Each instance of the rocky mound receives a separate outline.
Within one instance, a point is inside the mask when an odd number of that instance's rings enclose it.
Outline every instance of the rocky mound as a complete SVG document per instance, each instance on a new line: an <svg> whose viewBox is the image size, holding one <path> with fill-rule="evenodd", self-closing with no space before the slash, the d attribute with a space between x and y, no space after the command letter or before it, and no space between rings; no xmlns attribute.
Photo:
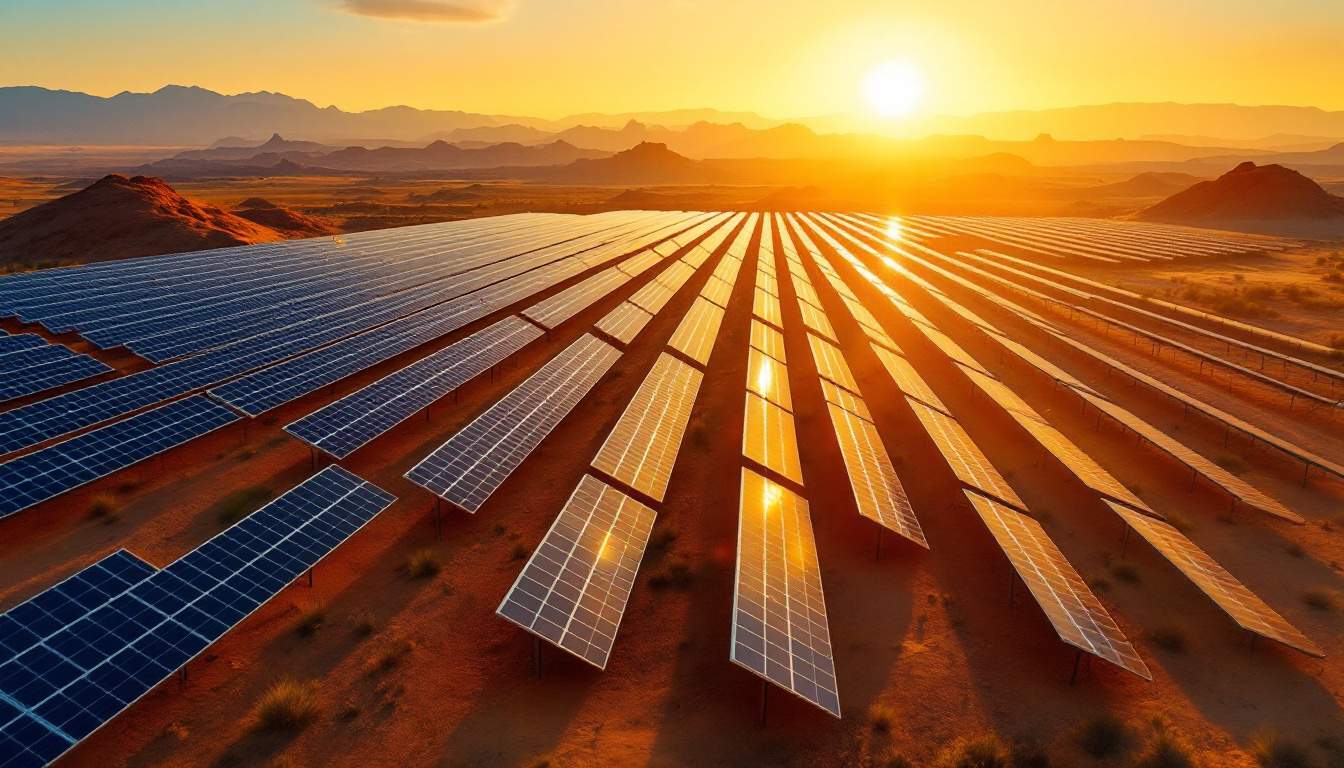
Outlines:
<svg viewBox="0 0 1344 768"><path fill-rule="evenodd" d="M1344 219L1344 199L1328 193L1312 179L1281 165L1257 165L1250 161L1242 163L1216 180L1201 182L1173 195L1141 212L1138 217L1146 220L1185 223L1251 221Z"/></svg>
<svg viewBox="0 0 1344 768"><path fill-rule="evenodd" d="M32 264L82 262L240 245L284 239L279 232L211 206L184 198L160 179L140 176L130 178L115 174L104 177L83 190L61 197L0 221L0 264Z"/></svg>
<svg viewBox="0 0 1344 768"><path fill-rule="evenodd" d="M287 238L301 238L337 234L340 230L333 224L326 220L272 204L268 207L256 206L234 211L235 215L274 230Z"/></svg>

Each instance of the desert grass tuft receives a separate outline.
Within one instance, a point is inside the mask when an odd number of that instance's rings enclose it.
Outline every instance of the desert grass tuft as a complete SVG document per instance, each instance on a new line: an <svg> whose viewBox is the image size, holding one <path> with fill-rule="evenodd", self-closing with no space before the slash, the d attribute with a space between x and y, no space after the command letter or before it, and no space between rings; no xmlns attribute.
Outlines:
<svg viewBox="0 0 1344 768"><path fill-rule="evenodd" d="M442 564L437 553L433 549L425 548L416 551L409 557L406 565L407 571L412 578L420 579L433 577L442 571Z"/></svg>
<svg viewBox="0 0 1344 768"><path fill-rule="evenodd" d="M315 683L286 679L275 683L263 694L256 707L254 714L255 724L258 729L266 731L290 731L298 729L313 719L317 712L317 688Z"/></svg>

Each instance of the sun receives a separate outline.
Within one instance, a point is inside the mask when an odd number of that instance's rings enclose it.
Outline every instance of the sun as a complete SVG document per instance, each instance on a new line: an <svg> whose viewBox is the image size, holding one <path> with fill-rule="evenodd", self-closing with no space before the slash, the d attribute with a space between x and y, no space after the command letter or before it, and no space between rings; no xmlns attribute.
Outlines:
<svg viewBox="0 0 1344 768"><path fill-rule="evenodd" d="M924 95L924 80L920 71L907 61L891 60L878 65L865 76L862 86L863 94L870 108L880 115L886 117L900 117L908 114L918 107Z"/></svg>

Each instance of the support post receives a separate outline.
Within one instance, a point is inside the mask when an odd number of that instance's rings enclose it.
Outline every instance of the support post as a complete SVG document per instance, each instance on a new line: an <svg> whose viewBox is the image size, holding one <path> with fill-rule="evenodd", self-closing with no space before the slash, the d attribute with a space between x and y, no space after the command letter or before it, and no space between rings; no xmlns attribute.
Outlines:
<svg viewBox="0 0 1344 768"><path fill-rule="evenodd" d="M761 727L765 727L767 723L767 712L769 683L762 679L761 686L760 711L759 722Z"/></svg>
<svg viewBox="0 0 1344 768"><path fill-rule="evenodd" d="M883 532L883 527L879 523L877 526L875 556L874 558L875 562L880 561L881 556L881 552Z"/></svg>
<svg viewBox="0 0 1344 768"><path fill-rule="evenodd" d="M541 651L540 638L535 636L533 638L533 647L534 673L536 678L540 679L542 670L541 659Z"/></svg>
<svg viewBox="0 0 1344 768"><path fill-rule="evenodd" d="M1082 651L1075 649L1075 657L1069 683L1071 687L1076 684L1082 653Z"/></svg>
<svg viewBox="0 0 1344 768"><path fill-rule="evenodd" d="M310 567L307 572L308 584L309 588L313 588L313 568Z"/></svg>

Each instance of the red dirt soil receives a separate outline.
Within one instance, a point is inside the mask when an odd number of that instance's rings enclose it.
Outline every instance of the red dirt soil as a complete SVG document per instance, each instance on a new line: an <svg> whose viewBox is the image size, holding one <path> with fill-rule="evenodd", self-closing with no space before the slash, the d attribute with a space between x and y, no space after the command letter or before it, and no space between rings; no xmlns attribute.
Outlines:
<svg viewBox="0 0 1344 768"><path fill-rule="evenodd" d="M761 682L728 661L753 254L743 266L654 533L675 538L645 556L607 671L598 671L543 643L541 678L533 673L532 639L493 612L717 262L706 263L573 412L474 516L450 512L437 538L428 495L400 475L640 286L647 274L523 350L495 376L482 376L341 463L401 499L317 567L315 585L293 584L191 664L185 681L167 681L65 758L67 766L733 765L880 765L899 754L923 766L956 737L987 731L1044 745L1056 766L1129 765L1131 757L1096 763L1077 747L1076 730L1087 719L1111 712L1145 733L1158 717L1190 743L1208 766L1253 766L1247 745L1266 726L1305 744L1344 732L1344 622L1338 612L1313 611L1300 598L1306 587L1342 588L1341 483L1319 477L1299 487L1299 469L1260 450L1234 444L1139 388L1100 375L1080 357L950 283L943 290L1207 455L1233 452L1250 467L1249 479L1308 518L1308 526L1293 526L1246 512L1226 516L1226 499L1114 430L1099 429L1074 400L997 354L966 324L905 283L897 285L910 300L1154 506L1190 520L1191 537L1326 650L1324 663L1263 643L1252 652L1230 621L1153 552L1131 541L1126 560L1139 573L1137 584L1117 581L1121 527L1099 501L973 391L941 355L840 262L833 260L1085 577L1110 583L1099 595L1153 670L1152 684L1096 661L1076 687L1067 684L1073 658L1023 589L1008 602L1010 569L910 410L825 281L812 276L932 547L929 553L889 536L875 561L875 529L854 508L781 255L778 260L790 377L845 719L837 720L779 690L770 691L768 724L758 725ZM308 448L281 431L281 426L497 319L503 312L275 412L247 427L234 427L0 523L0 607L9 607L119 546L162 565L220 531L219 502L249 487L280 493L313 473ZM255 730L251 713L263 691L284 676L315 683L318 714L302 729L274 734ZM1338 460L1344 449L1323 427L1292 429L1302 418L1271 397L1219 393L1199 392ZM1191 376L1178 357L1152 361L1122 341L1078 326L1079 337L1150 371ZM405 569L412 552L428 548L445 564L441 574L416 580ZM651 582L675 563L687 564L692 578L684 588L655 588ZM1190 641L1184 654L1162 650L1148 637L1175 627ZM95 520L87 511L98 493L116 497L116 514ZM323 625L309 637L296 631L301 615L323 608Z"/></svg>

